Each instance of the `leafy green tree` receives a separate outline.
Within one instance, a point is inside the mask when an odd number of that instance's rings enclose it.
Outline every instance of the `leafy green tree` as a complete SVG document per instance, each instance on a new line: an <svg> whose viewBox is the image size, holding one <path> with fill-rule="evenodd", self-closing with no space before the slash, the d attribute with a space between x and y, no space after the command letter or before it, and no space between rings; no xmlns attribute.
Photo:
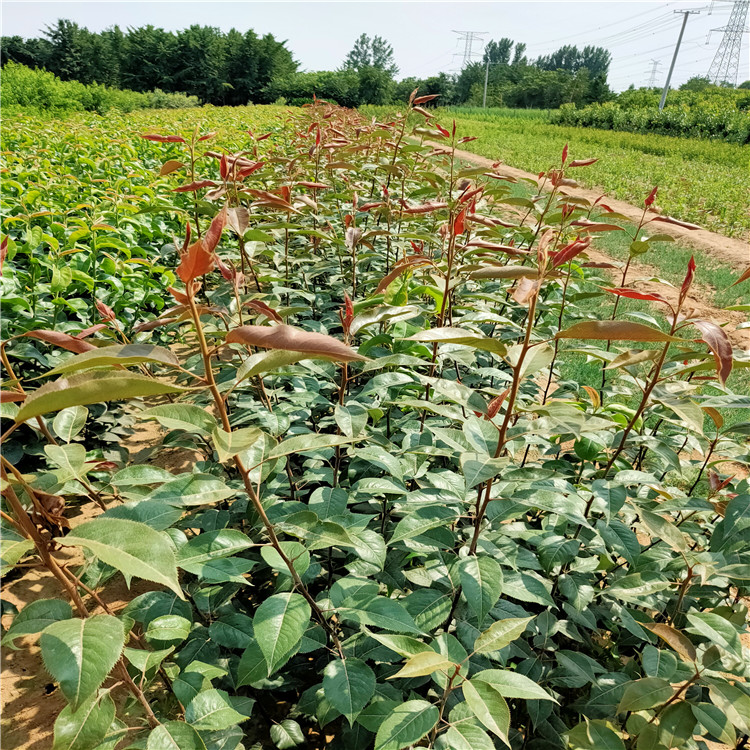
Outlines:
<svg viewBox="0 0 750 750"><path fill-rule="evenodd" d="M175 54L176 69L172 79L173 87L178 90L187 91L198 96L205 102L216 104L224 103L227 86L224 76L224 65L223 44L220 29L212 27L193 25L178 34Z"/></svg>
<svg viewBox="0 0 750 750"><path fill-rule="evenodd" d="M121 80L124 87L138 91L144 91L161 88L167 91L175 91L172 79L177 43L174 35L163 29L148 25L143 27L129 29L125 37L121 55Z"/></svg>
<svg viewBox="0 0 750 750"><path fill-rule="evenodd" d="M385 72L392 77L398 73L398 68L395 63L393 48L386 40L379 36L370 37L363 33L355 42L353 47L347 55L343 65L343 69L360 71L368 67L372 67Z"/></svg>
<svg viewBox="0 0 750 750"><path fill-rule="evenodd" d="M509 64L511 59L511 52L514 44L513 40L507 38L503 38L498 41L490 40L485 47L483 58L485 65L488 61L492 64Z"/></svg>

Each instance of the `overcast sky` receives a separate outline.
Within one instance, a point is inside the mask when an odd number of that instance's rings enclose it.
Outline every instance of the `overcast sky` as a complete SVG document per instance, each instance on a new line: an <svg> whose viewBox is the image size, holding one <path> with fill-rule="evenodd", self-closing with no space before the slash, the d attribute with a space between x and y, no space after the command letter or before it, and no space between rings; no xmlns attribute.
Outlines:
<svg viewBox="0 0 750 750"><path fill-rule="evenodd" d="M34 2L30 0L2 0L3 35L39 36L46 25L65 17L96 32L116 24L124 28L149 24L173 31L194 24L269 33L285 41L304 70L330 70L339 66L359 33L380 34L392 44L401 77L430 75L460 70L466 46L453 31L485 32L484 40L506 36L528 45L527 55L531 58L551 52L566 43L580 45L593 44L608 48L614 56L608 81L615 90L648 84L654 59L659 62L656 85L663 85L683 17L674 13L675 9L701 9L700 15L690 15L673 78L673 87L696 75L705 75L721 40L722 32L714 32L707 44L709 30L726 25L733 4L725 0L678 2L639 2L635 0L600 0L596 2L389 2L282 2L185 2L119 2L103 0L96 2ZM743 36L739 81L750 79L750 60L747 33ZM474 59L481 55L481 40L473 43Z"/></svg>

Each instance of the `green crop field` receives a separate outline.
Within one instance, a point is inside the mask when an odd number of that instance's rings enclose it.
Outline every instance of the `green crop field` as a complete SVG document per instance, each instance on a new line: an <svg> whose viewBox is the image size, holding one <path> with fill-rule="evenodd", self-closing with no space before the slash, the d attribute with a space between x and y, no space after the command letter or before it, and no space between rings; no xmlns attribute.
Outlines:
<svg viewBox="0 0 750 750"><path fill-rule="evenodd" d="M455 117L463 134L478 137L467 148L476 153L531 172L537 172L558 162L560 146L568 141L577 156L598 156L599 162L577 177L584 186L597 187L618 198L639 205L655 184L660 190L658 203L666 213L730 237L750 238L750 191L747 184L750 171L750 147L723 142L563 126L550 124L545 113L536 111L459 109L442 112L439 117L443 123Z"/></svg>
<svg viewBox="0 0 750 750"><path fill-rule="evenodd" d="M702 750L715 741L737 749L748 744L750 708L747 599L750 595L749 354L730 341L726 308L748 313L750 276L716 261L698 263L645 213L642 225L561 189L571 177L649 206L654 183L664 211L738 236L748 231L738 146L550 126L542 113L414 112L428 100L413 97L405 111L344 109L335 105L220 107L39 116L18 109L2 120L0 479L4 670L30 705L45 699L45 726L34 712L3 713L3 744L27 750L30 735L54 750L407 750ZM512 183L455 157L463 147L544 176ZM653 264L664 278L643 288L629 271L629 260ZM609 266L593 263L593 249L620 263L616 287ZM425 134L448 149L418 142Z"/></svg>

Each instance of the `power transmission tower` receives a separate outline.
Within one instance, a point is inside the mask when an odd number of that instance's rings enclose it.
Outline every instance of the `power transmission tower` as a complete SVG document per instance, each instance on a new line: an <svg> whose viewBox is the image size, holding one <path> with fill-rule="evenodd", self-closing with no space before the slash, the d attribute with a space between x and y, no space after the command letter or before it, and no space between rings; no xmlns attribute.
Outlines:
<svg viewBox="0 0 750 750"><path fill-rule="evenodd" d="M682 11L674 11L674 13L679 13L683 15L683 20L675 49L661 98L659 105L659 111L663 110L665 103L675 65L682 40L689 15L695 14L699 14L700 10L686 10Z"/></svg>
<svg viewBox="0 0 750 750"><path fill-rule="evenodd" d="M474 55L473 46L475 41L482 43L482 37L486 36L488 32L458 31L453 32L459 35L459 41L464 41L464 47L462 68L472 61Z"/></svg>
<svg viewBox="0 0 750 750"><path fill-rule="evenodd" d="M728 24L723 27L710 30L723 32L722 39L714 57L709 70L708 77L713 84L718 85L726 81L736 86L738 77L740 54L742 42L742 35L748 31L745 25L750 5L750 0L735 0Z"/></svg>
<svg viewBox="0 0 750 750"><path fill-rule="evenodd" d="M656 83L657 70L660 65L660 61L655 59L650 60L652 64L652 68L648 84L648 88L654 87Z"/></svg>

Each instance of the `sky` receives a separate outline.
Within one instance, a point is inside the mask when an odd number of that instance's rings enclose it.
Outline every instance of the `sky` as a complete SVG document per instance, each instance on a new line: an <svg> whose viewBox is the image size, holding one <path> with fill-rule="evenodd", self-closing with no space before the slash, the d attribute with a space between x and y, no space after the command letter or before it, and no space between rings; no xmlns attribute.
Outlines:
<svg viewBox="0 0 750 750"><path fill-rule="evenodd" d="M722 38L722 32L710 31L727 25L733 3L726 0L687 0L683 2L640 2L636 0L600 0L593 2L548 1L544 2L386 2L318 2L311 0L300 2L204 2L198 1L156 2L100 0L96 2L35 2L31 0L2 0L2 35L39 36L45 27L60 18L67 18L96 32L117 24L123 28L148 24L174 31L195 24L270 33L287 44L303 70L330 70L338 67L360 33L383 36L393 46L400 77L422 77L461 70L466 46L455 31L469 31L484 34L473 41L473 59L481 59L482 41L507 37L527 44L527 55L533 59L567 44L604 46L613 54L608 83L616 90L648 84L655 60L658 64L654 85L664 85L683 17L674 12L686 9L701 10L689 18L672 80L672 88L697 75L706 75ZM750 78L749 34L743 36L738 83Z"/></svg>

